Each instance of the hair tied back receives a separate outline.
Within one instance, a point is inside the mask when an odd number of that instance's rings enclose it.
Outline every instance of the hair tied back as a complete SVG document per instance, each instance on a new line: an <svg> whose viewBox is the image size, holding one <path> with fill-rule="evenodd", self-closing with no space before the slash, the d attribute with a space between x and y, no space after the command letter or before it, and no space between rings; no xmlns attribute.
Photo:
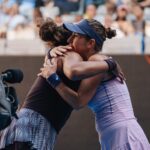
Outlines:
<svg viewBox="0 0 150 150"><path fill-rule="evenodd" d="M106 38L111 39L111 38L116 36L116 30L112 30L111 28L106 28Z"/></svg>

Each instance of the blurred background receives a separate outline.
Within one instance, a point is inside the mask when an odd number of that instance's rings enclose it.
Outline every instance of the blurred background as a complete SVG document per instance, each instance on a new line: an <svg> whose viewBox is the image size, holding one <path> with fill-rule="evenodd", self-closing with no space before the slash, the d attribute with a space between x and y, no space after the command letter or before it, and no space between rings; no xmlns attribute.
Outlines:
<svg viewBox="0 0 150 150"><path fill-rule="evenodd" d="M150 141L150 112L149 114L150 106L150 52L150 0L72 0L0 0L0 72L9 68L18 68L23 70L24 74L24 79L22 83L16 86L18 96L20 100L20 104L22 103L27 93L35 79L40 67L42 66L46 49L45 45L39 38L37 25L41 19L45 19L48 17L54 19L57 24L60 25L64 22L77 22L84 18L92 19L93 18L99 21L107 27L110 27L117 30L117 36L110 40L106 40L102 52L111 55L117 59L121 65L125 73L136 117ZM95 130L94 117L90 110L87 107L81 110L73 112L69 120L58 137L56 144L55 150L99 150L100 147L97 134Z"/></svg>
<svg viewBox="0 0 150 150"><path fill-rule="evenodd" d="M118 35L112 40L107 40L103 48L103 53L120 54L150 54L150 49L148 48L150 43L150 0L92 0L0 0L0 54L24 54L28 55L35 54L37 55L44 54L45 51L43 46L38 37L37 22L42 18L44 19L48 17L54 19L57 24L60 25L64 22L77 22L84 18L92 19L93 18L103 23L106 27L110 27L116 29ZM30 49L32 46L32 50Z"/></svg>

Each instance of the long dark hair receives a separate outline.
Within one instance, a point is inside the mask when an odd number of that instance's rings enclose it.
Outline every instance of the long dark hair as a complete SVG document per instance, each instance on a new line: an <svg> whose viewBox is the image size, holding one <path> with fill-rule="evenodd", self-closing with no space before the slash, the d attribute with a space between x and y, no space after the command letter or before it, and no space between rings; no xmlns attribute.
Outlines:
<svg viewBox="0 0 150 150"><path fill-rule="evenodd" d="M46 42L50 42L53 43L54 46L65 45L67 45L67 39L70 37L71 33L72 32L70 32L63 28L65 27L61 26L57 26L55 22L51 19L49 18L44 21L41 22L43 23L38 24L39 30L39 36L41 39L42 40Z"/></svg>

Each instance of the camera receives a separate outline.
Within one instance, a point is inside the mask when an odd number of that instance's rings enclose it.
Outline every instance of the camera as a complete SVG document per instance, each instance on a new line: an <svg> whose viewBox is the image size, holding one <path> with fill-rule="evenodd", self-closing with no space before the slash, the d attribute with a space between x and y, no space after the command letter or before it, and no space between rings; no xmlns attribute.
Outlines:
<svg viewBox="0 0 150 150"><path fill-rule="evenodd" d="M18 118L16 114L16 112L18 108L18 100L15 89L13 86L8 86L7 82L8 83L20 83L23 79L23 74L21 70L17 69L8 69L0 74L0 130L2 130L8 126L11 123L12 117Z"/></svg>

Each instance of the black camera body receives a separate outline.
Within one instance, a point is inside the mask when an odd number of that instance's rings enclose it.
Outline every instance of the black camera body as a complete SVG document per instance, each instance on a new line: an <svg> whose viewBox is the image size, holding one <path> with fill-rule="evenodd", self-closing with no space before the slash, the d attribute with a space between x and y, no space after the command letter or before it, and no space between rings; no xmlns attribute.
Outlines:
<svg viewBox="0 0 150 150"><path fill-rule="evenodd" d="M9 83L17 83L21 82L23 78L23 74L22 71L13 69L8 69L10 70L7 70L0 75L0 130L2 130L8 126L11 122L12 118L13 117L17 118L16 112L18 108L18 100L15 89L14 87L10 86L7 85L7 81Z"/></svg>

